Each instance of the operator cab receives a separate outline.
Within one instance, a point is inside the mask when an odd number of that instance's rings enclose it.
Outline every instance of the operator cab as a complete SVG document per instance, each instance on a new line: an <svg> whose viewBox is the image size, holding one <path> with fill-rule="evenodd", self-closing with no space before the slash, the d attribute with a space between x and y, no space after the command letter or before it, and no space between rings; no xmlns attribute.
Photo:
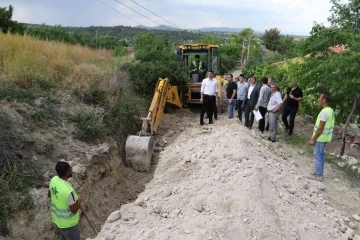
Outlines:
<svg viewBox="0 0 360 240"><path fill-rule="evenodd" d="M190 78L192 83L201 83L203 79L207 78L207 71L212 70L214 71L215 75L219 74L219 68L218 45L202 44L185 44L180 46L177 50L178 55L180 60L182 60L186 68L187 74Z"/></svg>

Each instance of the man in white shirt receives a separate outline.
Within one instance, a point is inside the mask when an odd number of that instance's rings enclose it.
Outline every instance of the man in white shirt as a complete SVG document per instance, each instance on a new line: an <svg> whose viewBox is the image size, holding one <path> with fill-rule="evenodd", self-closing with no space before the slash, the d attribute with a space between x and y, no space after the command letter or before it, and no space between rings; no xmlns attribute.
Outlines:
<svg viewBox="0 0 360 240"><path fill-rule="evenodd" d="M245 106L245 123L244 125L250 129L251 129L254 121L254 115L253 110L255 110L256 106L256 105L258 102L259 94L260 90L260 86L256 83L256 78L255 76L251 76L250 79L250 85L248 89L248 91L246 95Z"/></svg>
<svg viewBox="0 0 360 240"><path fill-rule="evenodd" d="M203 122L205 112L207 112L207 116L209 117L209 124L213 124L213 121L214 107L216 107L216 96L218 92L218 86L216 78L214 78L214 73L211 69L209 72L208 70L208 78L207 78L202 81L201 90L201 97L200 102L204 103L203 104L203 105L200 117L200 125L204 125L204 120Z"/></svg>
<svg viewBox="0 0 360 240"><path fill-rule="evenodd" d="M277 124L279 116L279 110L281 107L283 102L282 99L281 95L276 84L272 82L271 87L271 94L269 102L267 106L267 110L269 113L269 125L270 135L268 138L269 141L275 142L276 140L277 128Z"/></svg>

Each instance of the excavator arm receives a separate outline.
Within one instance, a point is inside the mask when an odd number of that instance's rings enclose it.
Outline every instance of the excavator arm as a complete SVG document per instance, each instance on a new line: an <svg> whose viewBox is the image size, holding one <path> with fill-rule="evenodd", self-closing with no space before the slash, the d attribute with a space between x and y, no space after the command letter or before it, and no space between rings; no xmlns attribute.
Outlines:
<svg viewBox="0 0 360 240"><path fill-rule="evenodd" d="M151 104L149 108L149 112L146 118L141 118L142 124L142 128L139 134L141 136L146 136L155 134L160 123L164 110L166 103L170 103L179 107L180 108L182 107L182 103L178 93L178 90L176 86L170 86L169 81L166 77L165 79L160 78L159 79L156 86ZM150 134L146 131L150 122L151 129Z"/></svg>
<svg viewBox="0 0 360 240"><path fill-rule="evenodd" d="M147 117L141 118L142 124L142 128L138 135L131 135L127 137L125 149L126 153L126 161L130 167L131 167L136 171L149 171L151 166L151 159L155 144L155 140L153 136L156 132L163 114L166 103L170 103L177 106L181 108L182 107L182 103L178 93L178 90L176 86L170 86L168 78L163 79L159 77L154 93ZM150 132L148 132L148 127L150 124Z"/></svg>

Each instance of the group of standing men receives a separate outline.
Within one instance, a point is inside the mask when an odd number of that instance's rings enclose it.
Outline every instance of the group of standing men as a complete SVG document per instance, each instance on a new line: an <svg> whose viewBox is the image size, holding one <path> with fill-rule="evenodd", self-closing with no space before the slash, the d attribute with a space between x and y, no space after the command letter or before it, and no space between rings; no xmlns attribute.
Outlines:
<svg viewBox="0 0 360 240"><path fill-rule="evenodd" d="M237 108L239 121L242 122L242 112L245 111L245 118L244 125L250 129L252 128L254 121L254 112L259 111L262 117L259 121L258 129L262 134L266 130L270 130L269 141L275 142L276 140L278 118L282 108L282 118L287 134L291 136L294 130L295 118L299 108L299 104L303 99L303 91L293 82L286 92L283 99L279 88L272 77L265 77L261 79L261 87L257 82L255 76L251 76L247 81L242 73L234 82L232 73L225 77L228 81L226 88L226 94L228 105L228 117L233 119L233 111ZM322 91L318 99L318 102L322 109L317 118L312 135L308 144L314 148L315 172L308 177L313 180L322 181L325 161L325 145L332 140L333 131L335 120L335 115L333 110L329 105L331 98L331 94L327 91ZM217 82L212 71L209 71L209 77L202 82L201 93L201 102L203 102L203 109L201 113L200 124L204 125L203 118L206 110L209 118L209 124L213 123L212 117L217 100L218 86ZM268 114L268 123L266 127L265 123L266 114ZM290 115L290 121L287 120Z"/></svg>
<svg viewBox="0 0 360 240"><path fill-rule="evenodd" d="M273 142L276 142L277 122L282 107L284 104L282 119L288 135L293 135L295 117L298 111L299 103L303 98L303 91L295 84L288 88L283 100L278 87L272 77L265 77L261 79L262 86L258 84L255 76L251 76L248 81L242 73L234 82L232 73L226 76L228 83L226 87L226 94L228 106L228 117L233 118L235 108L237 111L239 120L242 122L243 110L245 117L244 125L250 129L252 128L254 121L254 111L259 111L262 117L259 121L258 129L262 134L266 130L270 130L271 133L268 139ZM204 114L206 111L209 118L209 124L213 124L213 113L215 112L217 99L218 87L217 81L212 71L208 71L208 78L204 79L202 83L200 100L203 104L203 108L200 119L200 124L204 126ZM265 127L265 118L268 113L268 123ZM287 120L290 115L290 121Z"/></svg>

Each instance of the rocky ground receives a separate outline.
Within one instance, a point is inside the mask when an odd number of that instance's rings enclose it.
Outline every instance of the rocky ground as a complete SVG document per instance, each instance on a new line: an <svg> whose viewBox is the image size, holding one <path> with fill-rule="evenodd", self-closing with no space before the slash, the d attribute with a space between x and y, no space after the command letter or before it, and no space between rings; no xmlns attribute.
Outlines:
<svg viewBox="0 0 360 240"><path fill-rule="evenodd" d="M178 125L183 131L168 130L168 134L176 138L162 140L162 147L158 148L159 153L157 166L152 180L134 202L124 205L109 216L101 231L95 239L99 240L124 239L292 239L360 239L356 234L360 226L360 210L358 206L359 190L351 188L341 174L327 165L324 183L309 180L305 177L314 170L312 157L301 150L285 144L283 140L275 144L267 141L254 132L249 131L236 120L228 120L225 115L213 125L199 126L196 116L180 112L172 115L170 120Z"/></svg>

